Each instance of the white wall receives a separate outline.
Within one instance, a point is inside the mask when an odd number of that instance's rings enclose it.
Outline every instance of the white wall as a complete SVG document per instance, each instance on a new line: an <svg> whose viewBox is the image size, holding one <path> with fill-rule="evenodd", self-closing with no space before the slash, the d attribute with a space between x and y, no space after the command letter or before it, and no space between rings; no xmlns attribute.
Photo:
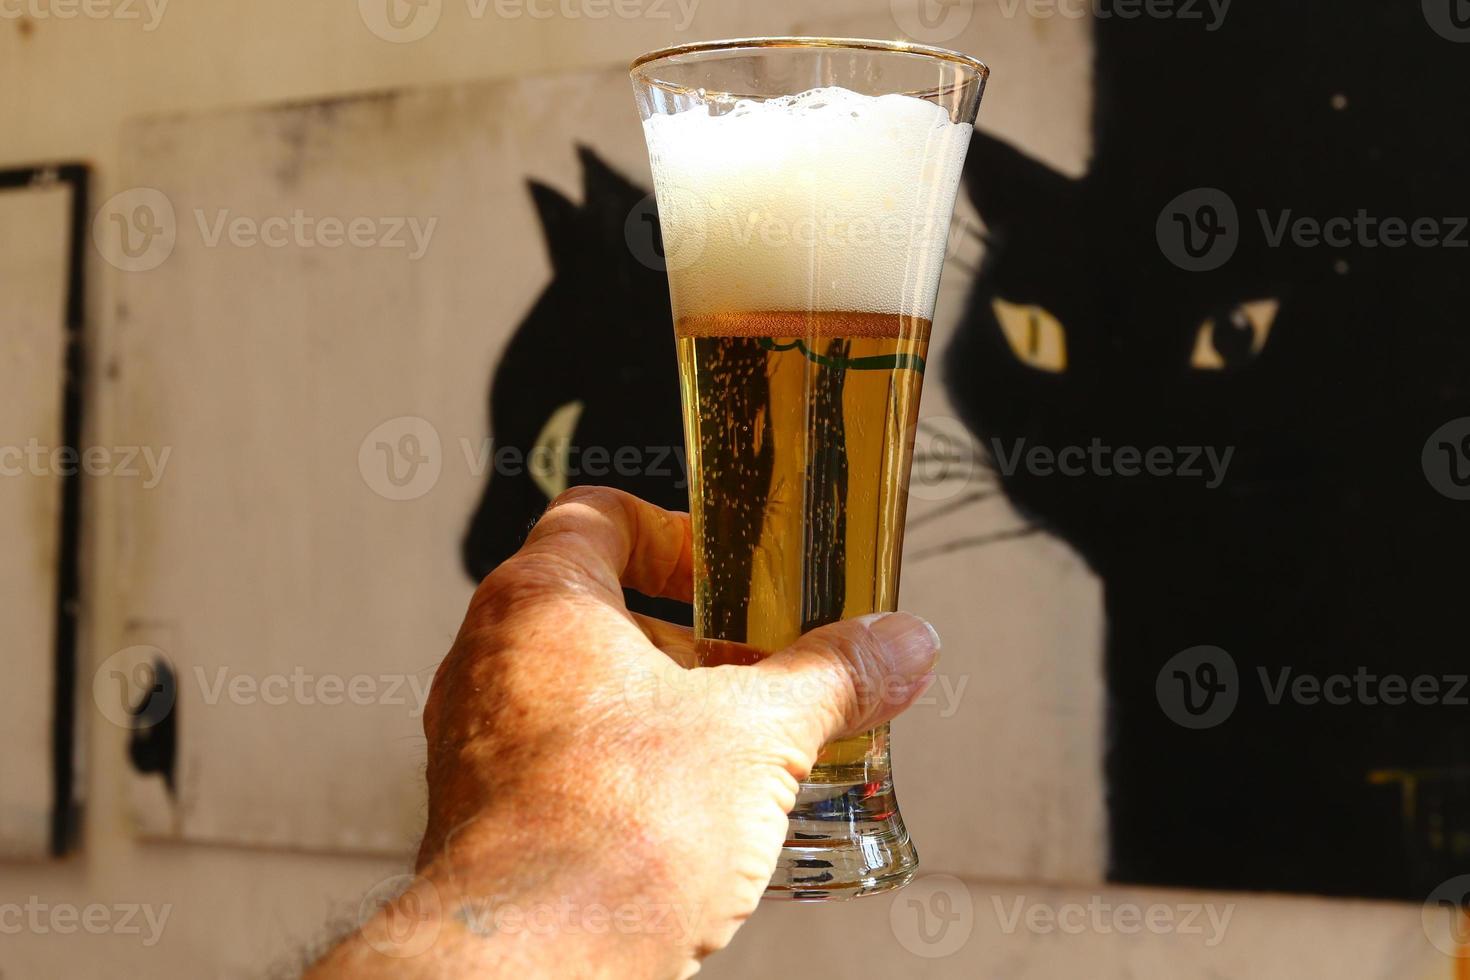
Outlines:
<svg viewBox="0 0 1470 980"><path fill-rule="evenodd" d="M374 35L352 0L176 0L151 10L140 0L125 7L139 19L13 15L18 10L57 14L67 0L0 0L0 165L81 159L96 167L95 201L117 192L119 128L130 117L547 71L617 65L642 50L681 40L797 31L899 33L886 1L854 0L847 4L758 0L667 0L642 8L665 16L602 19L495 15L521 5L491 0L477 19L468 0L429 0L441 18L426 38L395 44ZM1453 963L1428 944L1417 908L1381 904L1195 895L1080 886L1072 889L932 880L897 903L882 899L845 908L775 908L764 910L708 972L718 976L763 974L824 959L848 975L973 976L1448 977ZM125 732L86 711L87 810L83 851L60 865L0 865L0 903L145 903L169 917L155 946L142 946L149 933L71 934L32 930L0 935L0 972L6 980L66 976L154 977L255 976L328 933L329 922L350 919L371 886L403 869L394 861L208 846L139 844L126 823ZM80 688L89 689L92 668L121 646L125 625L115 492L100 480L88 497L87 605ZM1120 902L1163 906L1178 915L1197 902L1231 914L1220 941L1179 929L1159 938L1118 928L1046 929L1047 911ZM105 374L114 350L115 271L94 260L90 441L106 444L114 394ZM1034 73L1027 100L994 87L984 119L1004 133L1025 126L1027 110L1086 118L1057 72ZM1004 54L1076 25L1039 21L999 23L997 51L982 50L1002 80L1008 67L1024 79L1029 65L1019 54L1008 66ZM1073 125L1033 150L1075 170L1086 147L1068 135ZM966 906L971 914L932 943L918 934L922 915ZM1042 910L1009 925L1016 901ZM1085 78L1085 48L1071 59L1073 76Z"/></svg>

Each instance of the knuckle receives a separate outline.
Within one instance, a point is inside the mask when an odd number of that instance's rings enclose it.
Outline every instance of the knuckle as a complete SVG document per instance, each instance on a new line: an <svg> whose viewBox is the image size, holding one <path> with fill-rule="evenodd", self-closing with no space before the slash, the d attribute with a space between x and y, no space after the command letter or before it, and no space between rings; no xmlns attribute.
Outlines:
<svg viewBox="0 0 1470 980"><path fill-rule="evenodd" d="M579 503L590 506L602 512L620 510L626 506L624 499L627 495L620 491L612 488L594 485L578 485L563 490L552 500L547 509L549 511L572 504Z"/></svg>
<svg viewBox="0 0 1470 980"><path fill-rule="evenodd" d="M865 627L860 628L844 627L834 631L832 636L824 638L820 650L830 658L839 688L845 722L855 723L868 716L873 710L874 692L883 671L882 643Z"/></svg>
<svg viewBox="0 0 1470 980"><path fill-rule="evenodd" d="M487 576L477 589L473 602L473 611L485 621L495 622L514 616L526 609L558 597L581 591L577 586L582 574L581 567L574 561L549 550L532 555L516 555L505 561Z"/></svg>

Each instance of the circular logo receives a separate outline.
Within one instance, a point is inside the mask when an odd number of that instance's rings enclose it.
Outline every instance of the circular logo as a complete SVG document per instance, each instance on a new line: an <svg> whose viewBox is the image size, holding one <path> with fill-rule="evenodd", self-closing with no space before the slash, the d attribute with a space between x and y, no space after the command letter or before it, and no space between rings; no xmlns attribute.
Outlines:
<svg viewBox="0 0 1470 980"><path fill-rule="evenodd" d="M438 23L442 10L442 0L358 0L359 13L364 23L375 36L392 43L408 43L421 39L431 32Z"/></svg>
<svg viewBox="0 0 1470 980"><path fill-rule="evenodd" d="M140 187L123 191L113 196L97 210L92 225L93 241L102 257L111 265L125 272L144 272L158 267L170 256L176 244L177 226L174 210L170 200L160 191L152 188Z"/></svg>
<svg viewBox="0 0 1470 980"><path fill-rule="evenodd" d="M966 944L974 929L974 906L969 890L958 878L943 874L931 874L919 878L895 894L889 909L890 928L900 944L911 953L922 958L938 958L953 955Z"/></svg>
<svg viewBox="0 0 1470 980"><path fill-rule="evenodd" d="M427 951L438 937L442 922L442 904L437 888L422 876L403 874L385 879L370 889L361 902L358 914L359 929L370 946L383 955L398 958L414 957ZM368 928L369 923L382 911L381 925Z"/></svg>
<svg viewBox="0 0 1470 980"><path fill-rule="evenodd" d="M1175 197L1161 211L1156 222L1156 236L1159 247L1166 258L1177 267L1191 272L1208 271L1219 268L1233 255L1239 241L1240 227L1234 202L1223 190L1205 187L1187 191Z"/></svg>
<svg viewBox="0 0 1470 980"><path fill-rule="evenodd" d="M177 673L165 652L156 646L138 645L119 650L101 663L94 674L92 688L94 702L102 715L115 725L126 729L141 730L153 727L168 717L177 699Z"/></svg>
<svg viewBox="0 0 1470 980"><path fill-rule="evenodd" d="M1433 432L1425 443L1421 455L1421 462L1426 478L1432 487L1447 498L1458 500L1470 500L1470 417L1462 417L1446 423Z"/></svg>
<svg viewBox="0 0 1470 980"><path fill-rule="evenodd" d="M415 416L400 416L383 422L368 433L361 442L358 454L358 468L367 486L385 499L400 501L416 499L429 492L436 485L442 470L442 448L438 431L428 420Z"/></svg>
<svg viewBox="0 0 1470 980"><path fill-rule="evenodd" d="M1421 926L1426 936L1437 949L1447 956L1458 958L1470 957L1470 873L1451 878L1437 886L1427 897L1421 909Z"/></svg>
<svg viewBox="0 0 1470 980"><path fill-rule="evenodd" d="M947 416L933 416L919 419L915 432L912 459L907 485L910 496L919 500L938 501L951 498L972 486L980 476L982 450L974 436L961 421Z"/></svg>
<svg viewBox="0 0 1470 980"><path fill-rule="evenodd" d="M705 713L708 700L707 671L684 668L670 661L664 663L641 663L630 667L623 680L623 698L633 717L641 724L651 727L683 726L692 723Z"/></svg>
<svg viewBox="0 0 1470 980"><path fill-rule="evenodd" d="M900 31L916 42L933 44L949 42L959 36L969 24L973 15L973 0L890 0L889 5L892 18Z"/></svg>
<svg viewBox="0 0 1470 980"><path fill-rule="evenodd" d="M666 188L660 196L647 194L630 210L624 225L625 242L634 258L645 267L660 272L677 271L690 267L700 256L705 248L707 212L700 198L691 192L678 188Z"/></svg>
<svg viewBox="0 0 1470 980"><path fill-rule="evenodd" d="M1163 711L1175 723L1190 729L1206 729L1222 724L1233 712L1239 699L1240 687L1238 673L1234 660L1224 649L1202 644L1177 653L1164 664L1156 678L1156 696Z"/></svg>
<svg viewBox="0 0 1470 980"><path fill-rule="evenodd" d="M1428 24L1439 35L1449 41L1460 43L1470 42L1470 9L1465 0L1422 0L1422 10Z"/></svg>

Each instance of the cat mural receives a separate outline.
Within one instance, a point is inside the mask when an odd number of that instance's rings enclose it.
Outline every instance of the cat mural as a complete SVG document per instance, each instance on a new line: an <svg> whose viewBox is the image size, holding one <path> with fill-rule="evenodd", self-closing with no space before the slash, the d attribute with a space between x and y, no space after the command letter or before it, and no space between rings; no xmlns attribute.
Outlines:
<svg viewBox="0 0 1470 980"><path fill-rule="evenodd" d="M465 570L476 581L515 551L556 492L568 486L593 484L617 487L671 510L688 510L675 348L666 274L658 266L656 237L651 243L652 252L635 254L627 242L629 215L644 219L631 232L657 236L657 223L648 192L616 172L589 149L580 148L584 202L579 206L551 187L532 181L530 185L553 269L553 278L513 337L493 375L490 390L491 437L497 450L514 450L511 466L497 466L461 544ZM688 625L691 615L688 605L628 593L630 609Z"/></svg>
<svg viewBox="0 0 1470 980"><path fill-rule="evenodd" d="M1422 899L1439 881L1470 870L1470 712L1457 557L1470 539L1470 505L1437 491L1420 464L1429 435L1470 411L1470 251L1453 244L1456 216L1470 215L1467 50L1437 34L1415 5L1254 4L1239 2L1213 31L1191 21L1103 16L1095 24L1093 154L1085 174L1069 178L984 132L973 137L963 189L983 221L986 252L952 343L932 363L1006 497L1030 522L1067 542L1102 579L1106 608L1108 877L1129 882ZM678 447L682 442L666 276L629 246L629 223L647 193L583 149L583 204L532 183L555 274L493 373L490 414L495 443L531 451L559 434L569 460L593 447ZM554 477L494 474L464 540L465 567L476 578L509 555L561 484L608 483L678 510L688 503L683 470L591 473L564 465ZM1387 246L1367 233L1359 211L1376 220L1434 218L1440 244ZM1312 246L1303 218L1321 227L1341 216L1352 224ZM687 608L638 598L636 607L688 623Z"/></svg>

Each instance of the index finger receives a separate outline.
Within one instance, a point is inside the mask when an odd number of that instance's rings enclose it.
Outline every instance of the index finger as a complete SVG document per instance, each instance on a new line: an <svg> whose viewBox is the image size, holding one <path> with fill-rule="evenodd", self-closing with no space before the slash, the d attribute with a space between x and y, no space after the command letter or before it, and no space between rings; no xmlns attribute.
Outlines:
<svg viewBox="0 0 1470 980"><path fill-rule="evenodd" d="M622 586L653 597L664 597L687 602L692 601L692 541L688 514L667 511L623 491L605 487L581 486L566 490L555 499L533 529L516 557L531 560L548 555L580 572L586 582L620 598Z"/></svg>

